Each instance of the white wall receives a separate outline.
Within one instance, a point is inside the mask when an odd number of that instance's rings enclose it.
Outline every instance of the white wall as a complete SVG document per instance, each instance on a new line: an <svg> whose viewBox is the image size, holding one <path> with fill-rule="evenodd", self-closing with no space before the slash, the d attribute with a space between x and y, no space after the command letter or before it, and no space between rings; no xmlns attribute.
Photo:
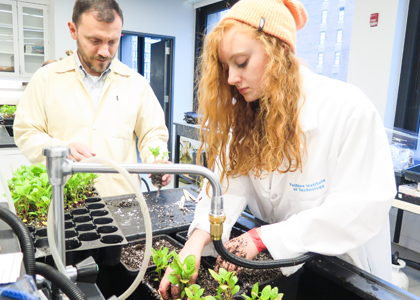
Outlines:
<svg viewBox="0 0 420 300"><path fill-rule="evenodd" d="M175 37L173 109L173 122L182 121L184 112L192 110L194 62L194 42L195 20L195 12L191 4L185 3L181 0L118 0L124 16L124 23L123 30L144 33L171 36ZM55 59L66 56L64 51L69 49L76 50L76 43L71 37L66 23L71 20L74 0L52 0L54 4L53 10L55 22L54 26L55 30Z"/></svg>
<svg viewBox="0 0 420 300"><path fill-rule="evenodd" d="M398 91L402 57L409 0L355 0L355 6L348 76L348 81L362 89L373 102L382 117L385 127L393 128ZM417 232L420 221L420 216L406 211L404 214L399 245L420 253L420 237ZM397 212L397 208L392 208L390 212L391 233L393 237ZM371 27L369 22L371 13L379 13L379 22L378 27Z"/></svg>
<svg viewBox="0 0 420 300"><path fill-rule="evenodd" d="M353 25L349 61L348 77L347 81L357 86L363 90L372 101L379 112L383 120L386 127L392 127L393 125L398 89L407 14L409 0L356 0L355 3ZM370 27L370 15L373 13L379 13L379 21L377 27Z"/></svg>

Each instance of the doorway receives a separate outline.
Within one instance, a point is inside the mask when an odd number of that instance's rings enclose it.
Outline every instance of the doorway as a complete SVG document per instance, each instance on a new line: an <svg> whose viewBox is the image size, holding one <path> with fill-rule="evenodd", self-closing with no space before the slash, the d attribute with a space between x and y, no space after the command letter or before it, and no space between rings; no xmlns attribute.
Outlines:
<svg viewBox="0 0 420 300"><path fill-rule="evenodd" d="M173 37L152 35L133 32L123 31L119 51L119 60L143 76L149 83L153 90L164 112L165 122L169 132L168 149L172 148L172 122L173 84L173 68L174 46L175 38ZM172 153L169 153L169 159L172 160Z"/></svg>

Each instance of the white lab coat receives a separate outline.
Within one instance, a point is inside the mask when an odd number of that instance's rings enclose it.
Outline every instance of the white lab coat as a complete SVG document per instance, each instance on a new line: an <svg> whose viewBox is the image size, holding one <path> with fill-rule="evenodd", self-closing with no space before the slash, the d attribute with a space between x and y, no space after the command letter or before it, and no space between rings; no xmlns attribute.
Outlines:
<svg viewBox="0 0 420 300"><path fill-rule="evenodd" d="M282 174L275 172L262 179L256 178L251 174L229 179L229 188L223 197L226 216L222 240L226 243L231 228L247 204L254 215L270 224L261 227L261 239L274 259L294 258L307 252L312 252L332 256L337 256L387 281L391 281L391 247L388 215L396 190L393 168L389 147L383 124L379 115L370 101L359 89L349 84L314 74L305 68L301 67L306 95L300 120L305 132L307 144L307 158L302 170ZM209 231L208 215L210 208L210 198L202 193L203 198L197 206L194 220L190 227L189 234L196 228ZM217 255L211 243L203 250L203 255ZM284 275L293 274L299 267L282 268ZM226 189L226 182L222 182L224 192Z"/></svg>

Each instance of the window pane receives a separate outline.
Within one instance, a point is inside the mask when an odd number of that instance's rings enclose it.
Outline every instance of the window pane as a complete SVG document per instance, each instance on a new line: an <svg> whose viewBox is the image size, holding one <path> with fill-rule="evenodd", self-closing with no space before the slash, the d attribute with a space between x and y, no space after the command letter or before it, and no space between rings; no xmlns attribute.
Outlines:
<svg viewBox="0 0 420 300"><path fill-rule="evenodd" d="M334 65L339 65L340 57L340 52L335 52L335 58Z"/></svg>
<svg viewBox="0 0 420 300"><path fill-rule="evenodd" d="M135 35L124 34L121 38L121 44L120 48L121 54L121 61L129 67L137 72L138 68L138 60L137 62L138 55L137 51L138 47L138 37L139 36Z"/></svg>
<svg viewBox="0 0 420 300"><path fill-rule="evenodd" d="M320 45L324 45L325 41L325 32L324 31L320 33Z"/></svg>
<svg viewBox="0 0 420 300"><path fill-rule="evenodd" d="M206 30L206 34L207 34L212 31L221 19L226 15L229 10L230 9L226 9L212 14L209 14L207 17L206 23L207 21Z"/></svg>
<svg viewBox="0 0 420 300"><path fill-rule="evenodd" d="M343 42L342 41L342 30L340 29L338 30L337 31L337 38L336 42L339 43Z"/></svg>
<svg viewBox="0 0 420 300"><path fill-rule="evenodd" d="M318 66L322 66L323 64L323 53L319 53L318 56Z"/></svg>
<svg viewBox="0 0 420 300"><path fill-rule="evenodd" d="M338 21L343 21L344 19L344 7L341 7L339 11L339 16Z"/></svg>
<svg viewBox="0 0 420 300"><path fill-rule="evenodd" d="M327 17L327 10L323 10L322 13L322 19L321 23L324 24L326 23Z"/></svg>
<svg viewBox="0 0 420 300"><path fill-rule="evenodd" d="M160 40L162 39L154 39L149 37L145 37L144 44L144 76L149 83L150 85L150 70L151 54L152 56L151 49L151 44L162 41Z"/></svg>

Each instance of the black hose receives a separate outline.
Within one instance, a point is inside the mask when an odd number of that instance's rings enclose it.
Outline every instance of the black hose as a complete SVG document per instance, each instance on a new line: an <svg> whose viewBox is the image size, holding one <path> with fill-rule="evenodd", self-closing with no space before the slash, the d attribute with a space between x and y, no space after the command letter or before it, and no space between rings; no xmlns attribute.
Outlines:
<svg viewBox="0 0 420 300"><path fill-rule="evenodd" d="M233 254L226 249L223 244L221 240L217 241L213 241L215 249L223 259L238 266L246 268L257 269L269 269L283 267L295 266L301 264L320 255L318 254L309 252L298 257L291 259L287 259L264 261L257 261L241 258Z"/></svg>
<svg viewBox="0 0 420 300"><path fill-rule="evenodd" d="M30 233L28 229L21 219L8 209L0 207L0 219L7 223L11 227L18 238L20 245L21 250L23 253L23 260L26 273L31 276L35 277L35 250L32 239Z"/></svg>
<svg viewBox="0 0 420 300"><path fill-rule="evenodd" d="M62 291L72 300L87 300L87 298L77 285L73 283L70 279L52 267L44 263L36 262L36 273L41 275L54 284Z"/></svg>
<svg viewBox="0 0 420 300"><path fill-rule="evenodd" d="M148 184L146 180L140 176L141 180L143 181L146 186L148 192L150 192L150 189Z"/></svg>

